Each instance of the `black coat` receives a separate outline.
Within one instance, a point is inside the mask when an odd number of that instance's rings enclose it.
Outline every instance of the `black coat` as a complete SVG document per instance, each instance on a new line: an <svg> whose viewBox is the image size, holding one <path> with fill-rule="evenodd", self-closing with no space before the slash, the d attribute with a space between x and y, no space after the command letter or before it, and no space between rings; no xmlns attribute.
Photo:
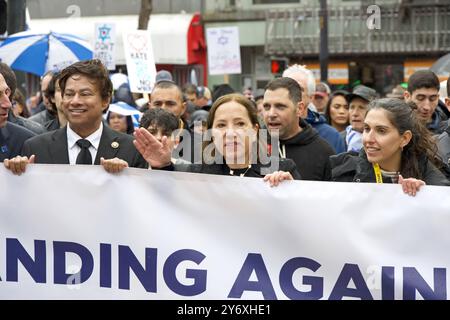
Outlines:
<svg viewBox="0 0 450 320"><path fill-rule="evenodd" d="M6 126L0 129L0 162L6 159L10 159L18 155L21 155L21 152L24 142L28 139L35 136L35 134L29 130L21 126L14 124L10 122L6 122Z"/></svg>
<svg viewBox="0 0 450 320"><path fill-rule="evenodd" d="M246 177L253 177L262 178L265 174L261 173L263 168L269 168L269 166L259 164L255 164L248 168L236 170L232 170L225 164L173 164L160 170L164 170L186 172L208 174L231 176L231 175L238 176L242 174ZM297 170L295 163L289 159L280 159L279 166L275 171L283 171L290 172L292 176L295 180L300 180L301 176Z"/></svg>
<svg viewBox="0 0 450 320"><path fill-rule="evenodd" d="M69 158L67 140L67 126L60 129L40 135L26 141L22 150L22 154L29 157L34 154L35 156L35 163L56 164L69 164ZM147 163L133 145L133 138L129 135L117 132L104 125L103 130L98 150L94 164L100 164L100 157L107 159L111 159L117 157L127 162L129 167L144 168L148 167ZM112 147L113 142L117 142L119 147L115 148Z"/></svg>
<svg viewBox="0 0 450 320"><path fill-rule="evenodd" d="M439 135L437 139L438 153L443 163L444 168L442 170L448 179L450 180L450 127L448 126L444 132L440 135Z"/></svg>
<svg viewBox="0 0 450 320"><path fill-rule="evenodd" d="M46 132L45 128L40 124L33 121L28 118L20 117L16 117L11 110L8 115L8 121L17 125L21 126L38 135Z"/></svg>
<svg viewBox="0 0 450 320"><path fill-rule="evenodd" d="M445 163L450 166L450 125L438 138L438 144L437 142L438 148L438 152L440 156L444 163Z"/></svg>
<svg viewBox="0 0 450 320"><path fill-rule="evenodd" d="M329 181L331 178L331 168L329 162L329 157L335 154L333 149L324 139L319 136L318 132L303 120L300 123L303 130L295 136L286 140L280 140L280 148L286 150L286 158L294 161L303 180ZM272 147L272 152L279 152L273 145Z"/></svg>
<svg viewBox="0 0 450 320"><path fill-rule="evenodd" d="M375 183L376 179L372 164L368 161L364 150L362 150L358 153L352 152L342 153L338 155L330 157L330 161L332 169L332 180L339 182L362 182ZM423 176L422 180L428 185L446 186L450 185L450 182L445 177L427 158L424 157L419 160L419 166ZM392 183L391 179L383 176L383 183Z"/></svg>
<svg viewBox="0 0 450 320"><path fill-rule="evenodd" d="M46 108L44 110L35 114L29 118L28 119L32 121L41 125L41 126L45 126L46 123L58 117L56 116L58 115L49 112Z"/></svg>

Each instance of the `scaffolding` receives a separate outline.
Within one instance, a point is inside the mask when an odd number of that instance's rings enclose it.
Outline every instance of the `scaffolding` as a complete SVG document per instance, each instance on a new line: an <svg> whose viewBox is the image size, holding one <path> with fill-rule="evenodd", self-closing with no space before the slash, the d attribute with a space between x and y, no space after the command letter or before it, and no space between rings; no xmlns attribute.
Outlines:
<svg viewBox="0 0 450 320"><path fill-rule="evenodd" d="M330 54L377 54L406 53L410 54L431 52L432 53L444 53L450 51L450 5L434 6L417 6L405 7L400 5L380 6L379 28L369 28L368 19L379 19L367 10L367 6L352 6L329 7L328 12L328 45ZM265 55L318 55L320 43L319 16L320 7L302 8L271 10L266 12L266 30Z"/></svg>

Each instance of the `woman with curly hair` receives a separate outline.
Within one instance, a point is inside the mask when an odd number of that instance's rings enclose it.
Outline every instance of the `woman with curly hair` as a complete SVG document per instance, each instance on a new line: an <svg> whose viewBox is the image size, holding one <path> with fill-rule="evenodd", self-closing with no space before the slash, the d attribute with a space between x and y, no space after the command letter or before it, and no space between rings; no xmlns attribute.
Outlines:
<svg viewBox="0 0 450 320"><path fill-rule="evenodd" d="M402 185L403 191L408 194L414 196L421 186L426 184L433 185L450 185L448 181L438 168L441 164L437 155L436 145L430 133L417 117L415 112L416 106L412 103L408 103L398 99L382 99L373 101L370 105L364 121L364 126L362 139L364 148L358 153L350 152L331 157L333 181L352 182L398 183Z"/></svg>

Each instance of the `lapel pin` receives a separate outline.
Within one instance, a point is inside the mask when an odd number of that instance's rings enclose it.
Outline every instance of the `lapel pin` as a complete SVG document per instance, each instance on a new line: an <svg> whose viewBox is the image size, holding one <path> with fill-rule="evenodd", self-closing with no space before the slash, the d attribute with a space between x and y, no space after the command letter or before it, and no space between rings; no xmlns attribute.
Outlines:
<svg viewBox="0 0 450 320"><path fill-rule="evenodd" d="M111 147L114 149L117 149L119 147L119 143L115 141L111 143Z"/></svg>

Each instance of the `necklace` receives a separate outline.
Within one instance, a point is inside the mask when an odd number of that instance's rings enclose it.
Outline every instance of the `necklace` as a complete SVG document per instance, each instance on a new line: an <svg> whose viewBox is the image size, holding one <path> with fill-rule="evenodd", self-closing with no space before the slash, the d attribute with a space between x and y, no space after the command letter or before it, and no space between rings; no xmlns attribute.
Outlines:
<svg viewBox="0 0 450 320"><path fill-rule="evenodd" d="M284 143L281 147L280 149L279 147L279 153L281 158L284 159L286 158L286 149Z"/></svg>
<svg viewBox="0 0 450 320"><path fill-rule="evenodd" d="M240 177L244 177L247 172L248 172L252 165L250 164L249 164L246 170L244 171L246 172L244 172L239 175ZM230 175L234 176L234 170L230 169Z"/></svg>

